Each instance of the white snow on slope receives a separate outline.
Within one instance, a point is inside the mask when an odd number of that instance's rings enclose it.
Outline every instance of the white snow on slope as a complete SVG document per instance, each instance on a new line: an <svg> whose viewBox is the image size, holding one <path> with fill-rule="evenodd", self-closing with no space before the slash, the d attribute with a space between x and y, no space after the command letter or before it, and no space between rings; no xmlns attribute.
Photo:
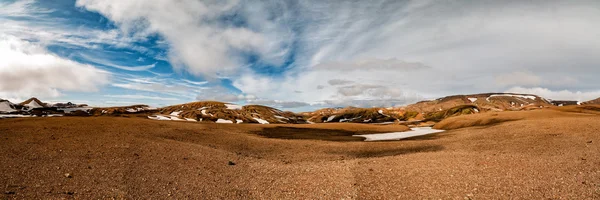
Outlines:
<svg viewBox="0 0 600 200"><path fill-rule="evenodd" d="M331 122L336 116L337 115L333 115L329 117L328 116L327 122Z"/></svg>
<svg viewBox="0 0 600 200"><path fill-rule="evenodd" d="M257 121L261 124L269 124L269 122L263 119L257 118L252 118Z"/></svg>
<svg viewBox="0 0 600 200"><path fill-rule="evenodd" d="M215 122L218 123L233 123L233 121L229 120L221 119L219 119Z"/></svg>
<svg viewBox="0 0 600 200"><path fill-rule="evenodd" d="M282 116L276 115L273 117L280 119L286 119L287 121L288 118Z"/></svg>
<svg viewBox="0 0 600 200"><path fill-rule="evenodd" d="M17 110L13 109L8 101L2 101L4 102L0 102L0 112L13 112Z"/></svg>
<svg viewBox="0 0 600 200"><path fill-rule="evenodd" d="M171 120L176 121L185 121L185 120L175 116L170 116Z"/></svg>
<svg viewBox="0 0 600 200"><path fill-rule="evenodd" d="M226 109L237 110L243 109L242 108L242 106L233 104L226 104L224 105L228 108Z"/></svg>
<svg viewBox="0 0 600 200"><path fill-rule="evenodd" d="M196 122L197 120L189 118L185 118L185 120L190 121Z"/></svg>
<svg viewBox="0 0 600 200"><path fill-rule="evenodd" d="M156 115L158 116L148 116L149 119L156 120L171 120L171 118L160 115Z"/></svg>
<svg viewBox="0 0 600 200"><path fill-rule="evenodd" d="M35 108L42 108L43 106L39 104L35 101L31 101L30 103L23 105L25 106L30 110L31 110Z"/></svg>
<svg viewBox="0 0 600 200"><path fill-rule="evenodd" d="M491 95L485 99L487 100L488 102L490 98L495 97L511 97L527 99L535 100L537 97L530 95L521 95L505 94L493 94L495 95Z"/></svg>
<svg viewBox="0 0 600 200"><path fill-rule="evenodd" d="M343 118L345 119L340 119L339 122L353 121L362 117L363 116L358 116L360 117L357 117L349 119Z"/></svg>
<svg viewBox="0 0 600 200"><path fill-rule="evenodd" d="M378 113L387 117L391 117L388 115L384 114L383 110L378 110Z"/></svg>
<svg viewBox="0 0 600 200"><path fill-rule="evenodd" d="M83 111L88 112L93 108L89 107L76 107L74 108L60 108L57 110L61 110L66 113L69 113L80 110Z"/></svg>
<svg viewBox="0 0 600 200"><path fill-rule="evenodd" d="M243 120L237 119L236 120L237 125L238 124L243 123Z"/></svg>
<svg viewBox="0 0 600 200"><path fill-rule="evenodd" d="M198 109L196 110L203 110L209 108L207 107L203 107Z"/></svg>
<svg viewBox="0 0 600 200"><path fill-rule="evenodd" d="M169 115L173 116L177 116L175 117L179 116L179 114L183 111L175 111L177 112L173 112Z"/></svg>
<svg viewBox="0 0 600 200"><path fill-rule="evenodd" d="M3 118L17 118L28 117L32 117L34 116L28 115L14 114L6 115L0 114L0 119Z"/></svg>
<svg viewBox="0 0 600 200"><path fill-rule="evenodd" d="M419 127L415 128L411 128L411 131L401 132L384 133L380 134L355 135L352 136L358 137L362 137L366 138L365 141L377 141L394 140L398 140L412 137L425 135L442 132L445 130L441 130L433 129L430 127Z"/></svg>
<svg viewBox="0 0 600 200"><path fill-rule="evenodd" d="M472 103L478 100L478 98L468 98Z"/></svg>

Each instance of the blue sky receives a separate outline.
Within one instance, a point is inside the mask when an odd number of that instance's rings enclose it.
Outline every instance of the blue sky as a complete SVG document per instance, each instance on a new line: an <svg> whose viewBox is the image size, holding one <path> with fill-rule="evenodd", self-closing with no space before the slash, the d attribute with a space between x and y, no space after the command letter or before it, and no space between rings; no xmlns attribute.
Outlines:
<svg viewBox="0 0 600 200"><path fill-rule="evenodd" d="M16 101L35 96L47 101L71 101L99 106L127 105L137 103L161 106L200 100L216 100L245 104L263 104L287 110L301 111L324 107L353 106L397 106L447 95L486 92L508 92L531 93L554 99L589 100L600 96L596 75L600 73L600 28L596 25L600 18L600 1L477 1L396 1L379 0L367 1L262 1L240 0L207 1L193 0L170 1L158 0L59 0L55 1L17 0L0 0L0 97Z"/></svg>

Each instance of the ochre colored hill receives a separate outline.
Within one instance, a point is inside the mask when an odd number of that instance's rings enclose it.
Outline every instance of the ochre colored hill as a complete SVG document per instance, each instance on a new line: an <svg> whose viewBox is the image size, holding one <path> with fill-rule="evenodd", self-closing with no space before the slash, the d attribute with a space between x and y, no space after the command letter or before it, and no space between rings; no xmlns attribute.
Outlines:
<svg viewBox="0 0 600 200"><path fill-rule="evenodd" d="M251 105L241 106L227 103L212 101L201 101L164 107L159 110L160 116L151 116L151 118L158 119L163 119L195 121L227 123L241 123L282 124L297 124L306 123L303 117L294 113L282 111L274 108L258 105Z"/></svg>

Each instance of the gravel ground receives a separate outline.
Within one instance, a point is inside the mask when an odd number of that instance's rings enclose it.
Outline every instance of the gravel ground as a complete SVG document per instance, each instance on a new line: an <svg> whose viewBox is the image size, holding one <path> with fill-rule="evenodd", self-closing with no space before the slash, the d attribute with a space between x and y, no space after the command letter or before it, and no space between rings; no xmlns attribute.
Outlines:
<svg viewBox="0 0 600 200"><path fill-rule="evenodd" d="M0 175L1 199L169 199L430 199L600 199L600 115L566 113L507 122L491 126L464 128L407 140L384 142L348 142L313 140L293 140L265 138L253 133L274 125L203 124L188 122L155 121L137 118L95 117L82 118L70 117L50 118L0 119Z"/></svg>

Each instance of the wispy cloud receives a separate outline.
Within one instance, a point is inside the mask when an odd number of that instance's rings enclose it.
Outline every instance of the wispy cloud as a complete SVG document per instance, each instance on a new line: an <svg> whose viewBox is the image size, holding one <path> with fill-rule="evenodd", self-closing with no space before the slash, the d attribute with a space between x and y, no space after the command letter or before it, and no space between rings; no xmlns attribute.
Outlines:
<svg viewBox="0 0 600 200"><path fill-rule="evenodd" d="M128 71L146 71L155 67L156 63L148 65L138 66L128 66L118 65L106 60L99 59L94 57L95 56L91 56L84 54L79 54L79 56L86 60L86 61L101 65L115 68Z"/></svg>
<svg viewBox="0 0 600 200"><path fill-rule="evenodd" d="M69 60L61 58L48 52L44 47L10 36L0 34L0 96L15 99L21 99L33 96L50 97L56 97L61 95L61 91L69 91L92 92L97 91L98 87L108 83L110 76L108 72L97 69L92 66L79 63Z"/></svg>
<svg viewBox="0 0 600 200"><path fill-rule="evenodd" d="M138 100L142 99L151 100L170 101L176 101L180 100L176 98L171 98L155 96L136 95L104 95L104 97L108 97L122 99L134 99Z"/></svg>

